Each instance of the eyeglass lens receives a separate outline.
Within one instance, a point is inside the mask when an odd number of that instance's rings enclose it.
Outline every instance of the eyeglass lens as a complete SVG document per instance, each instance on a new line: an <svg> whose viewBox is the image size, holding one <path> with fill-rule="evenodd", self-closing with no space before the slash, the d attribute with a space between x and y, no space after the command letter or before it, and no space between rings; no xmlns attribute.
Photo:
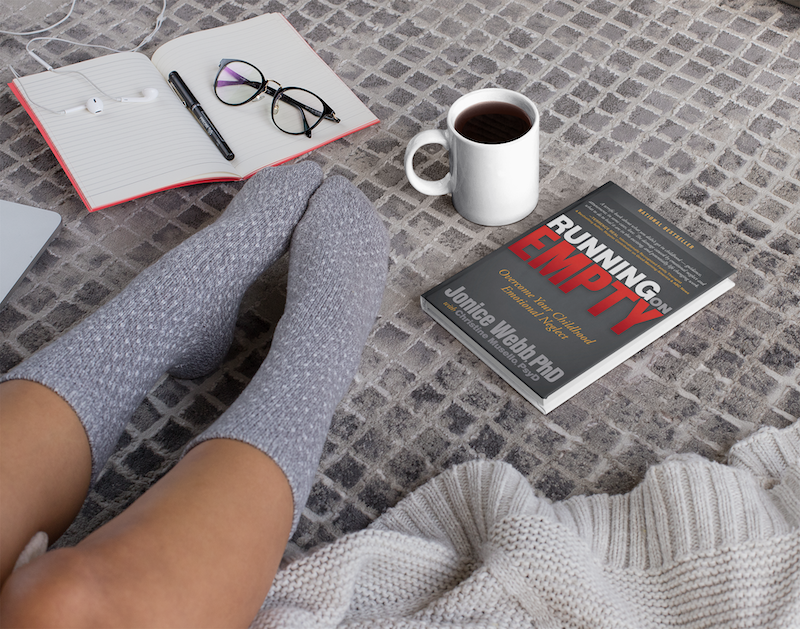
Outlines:
<svg viewBox="0 0 800 629"><path fill-rule="evenodd" d="M306 134L318 124L323 115L325 106L321 99L312 93L300 88L288 88L280 91L273 105L272 116L275 125L284 132L295 135Z"/></svg>
<svg viewBox="0 0 800 629"><path fill-rule="evenodd" d="M230 105L240 105L253 98L264 85L265 80L261 72L254 66L248 63L239 61L232 61L224 66L219 73L215 85L216 94L221 101Z"/></svg>

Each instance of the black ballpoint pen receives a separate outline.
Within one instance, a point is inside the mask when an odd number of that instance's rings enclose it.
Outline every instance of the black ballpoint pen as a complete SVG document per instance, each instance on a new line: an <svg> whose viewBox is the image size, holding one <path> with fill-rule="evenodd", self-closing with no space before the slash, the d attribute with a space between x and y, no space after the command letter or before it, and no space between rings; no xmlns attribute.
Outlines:
<svg viewBox="0 0 800 629"><path fill-rule="evenodd" d="M172 71L168 77L168 82L180 99L200 124L225 158L226 160L230 160L234 159L234 154L224 140L205 113L197 100L176 71Z"/></svg>

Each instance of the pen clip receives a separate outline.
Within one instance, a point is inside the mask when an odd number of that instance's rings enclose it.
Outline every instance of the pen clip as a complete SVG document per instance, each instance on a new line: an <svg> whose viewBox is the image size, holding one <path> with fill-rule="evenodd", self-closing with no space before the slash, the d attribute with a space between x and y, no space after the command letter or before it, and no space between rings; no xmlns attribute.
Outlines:
<svg viewBox="0 0 800 629"><path fill-rule="evenodd" d="M186 102L185 101L181 96L180 94L171 80L167 80L170 87L182 103L185 107L186 106Z"/></svg>

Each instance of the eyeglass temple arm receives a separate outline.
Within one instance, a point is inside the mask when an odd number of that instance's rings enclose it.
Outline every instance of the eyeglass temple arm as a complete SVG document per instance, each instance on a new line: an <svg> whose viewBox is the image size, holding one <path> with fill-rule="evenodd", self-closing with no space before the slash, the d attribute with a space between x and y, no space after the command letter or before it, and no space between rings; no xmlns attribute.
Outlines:
<svg viewBox="0 0 800 629"><path fill-rule="evenodd" d="M304 133L307 137L311 138L311 129L306 118L306 116L304 112L300 108L300 114L303 121Z"/></svg>
<svg viewBox="0 0 800 629"><path fill-rule="evenodd" d="M313 115L319 117L321 117L339 124L340 120L335 114L332 109L326 105L327 111L321 112L303 104L285 95L281 95L281 100L300 109L307 111ZM276 90L267 86L266 89L267 94L274 96L278 90Z"/></svg>

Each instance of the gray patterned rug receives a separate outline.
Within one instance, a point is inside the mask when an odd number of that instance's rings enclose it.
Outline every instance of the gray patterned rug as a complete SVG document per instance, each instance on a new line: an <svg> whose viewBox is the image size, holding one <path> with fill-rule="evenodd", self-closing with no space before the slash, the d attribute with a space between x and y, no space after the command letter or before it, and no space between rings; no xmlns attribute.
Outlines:
<svg viewBox="0 0 800 629"><path fill-rule="evenodd" d="M375 203L391 234L391 269L382 311L363 356L360 372L336 413L311 497L294 540L301 550L362 527L414 488L454 463L478 457L510 461L543 494L555 500L578 493L625 492L639 482L650 465L680 451L723 460L730 445L764 425L787 426L800 412L800 10L776 0L441 0L418 2L411 0L170 0L166 22L145 53L172 37L269 12L281 12L382 120L381 124L324 147L311 155L326 171L347 176ZM738 268L735 289L548 415L543 417L419 309L418 294L610 179L615 181ZM167 191L89 215L39 133L6 87L0 96L0 198L58 210L65 219L64 229L0 314L0 370L4 372L109 300L146 265L217 217L242 184L200 185ZM462 93L485 86L509 87L531 96L541 111L541 199L533 216L509 228L483 228L459 218L448 199L424 197L409 186L403 171L404 146L418 130L442 126L447 108ZM70 544L121 510L173 465L185 442L215 419L245 386L268 350L271 332L283 308L285 260L258 282L245 298L233 348L220 372L202 381L162 380L140 407L66 541ZM73 17L53 33L74 40L130 48L152 29L159 0L79 0ZM10 0L0 8L2 29L26 29L56 21L66 8L54 0ZM11 81L10 63L22 74L40 70L23 50L27 38L0 36L3 82ZM57 67L97 54L91 51L52 41L35 49ZM447 170L447 154L431 149L423 152L417 171L436 179Z"/></svg>

